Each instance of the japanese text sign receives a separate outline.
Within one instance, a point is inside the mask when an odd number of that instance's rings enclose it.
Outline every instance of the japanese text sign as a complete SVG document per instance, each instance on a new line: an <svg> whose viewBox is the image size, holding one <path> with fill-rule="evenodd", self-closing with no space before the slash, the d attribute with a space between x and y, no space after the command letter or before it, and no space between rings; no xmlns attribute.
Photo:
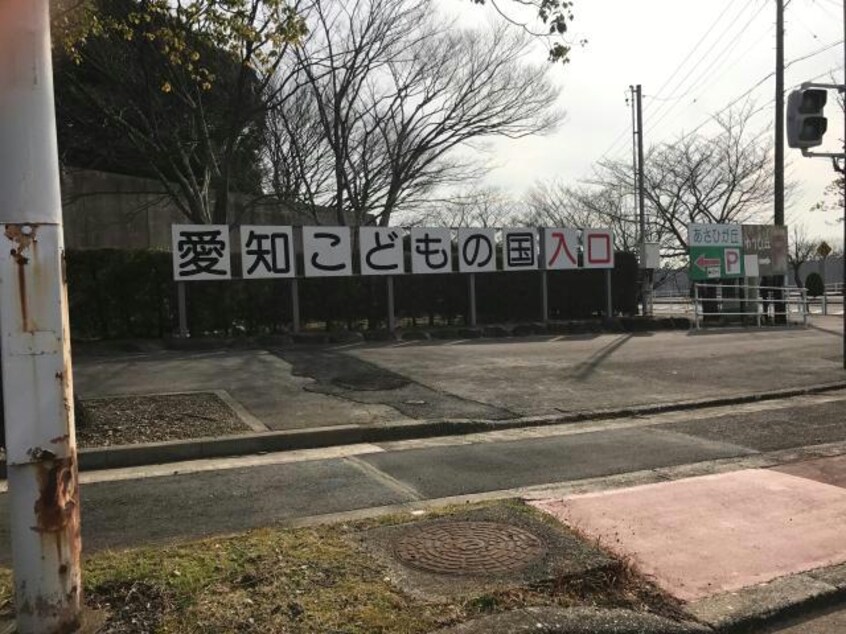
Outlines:
<svg viewBox="0 0 846 634"><path fill-rule="evenodd" d="M488 272L493 272L497 270L497 266L495 249L496 245L496 229L480 228L458 228L458 247L459 271L463 273Z"/></svg>
<svg viewBox="0 0 846 634"><path fill-rule="evenodd" d="M416 227L411 229L412 272L416 274L447 273L452 272L451 259L451 230L447 228L422 228Z"/></svg>
<svg viewBox="0 0 846 634"><path fill-rule="evenodd" d="M321 277L344 276L352 275L351 242L351 233L349 227L303 227L304 272L307 277Z"/></svg>
<svg viewBox="0 0 846 634"><path fill-rule="evenodd" d="M688 226L688 247L742 247L743 243L741 226L734 224L699 224L693 223Z"/></svg>
<svg viewBox="0 0 846 634"><path fill-rule="evenodd" d="M245 225L240 228L242 267L242 275L244 279L288 278L296 276L295 254L293 235L293 229L289 226L249 226Z"/></svg>
<svg viewBox="0 0 846 634"><path fill-rule="evenodd" d="M402 229L395 227L361 227L359 233L360 271L362 275L387 275L404 273Z"/></svg>
<svg viewBox="0 0 846 634"><path fill-rule="evenodd" d="M544 268L551 270L562 270L577 269L579 265L578 256L579 250L579 237L577 229L557 228L543 228L544 250Z"/></svg>
<svg viewBox="0 0 846 634"><path fill-rule="evenodd" d="M527 228L519 229L502 229L503 270L509 271L514 270L529 270L538 268L537 247L537 233L535 229Z"/></svg>
<svg viewBox="0 0 846 634"><path fill-rule="evenodd" d="M613 236L612 231L608 229L584 229L582 233L582 240L584 255L584 261L583 266L587 269L607 269L614 268L614 259Z"/></svg>
<svg viewBox="0 0 846 634"><path fill-rule="evenodd" d="M229 229L227 225L172 225L173 272L175 281L195 281L231 279Z"/></svg>

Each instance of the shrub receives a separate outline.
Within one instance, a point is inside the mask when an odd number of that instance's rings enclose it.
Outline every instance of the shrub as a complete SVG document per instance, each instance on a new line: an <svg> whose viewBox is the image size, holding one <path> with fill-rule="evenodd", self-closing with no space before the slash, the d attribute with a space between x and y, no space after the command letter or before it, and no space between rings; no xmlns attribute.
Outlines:
<svg viewBox="0 0 846 634"><path fill-rule="evenodd" d="M812 272L807 277L805 283L805 287L809 296L812 297L819 297L825 293L825 286L822 278L817 272Z"/></svg>
<svg viewBox="0 0 846 634"><path fill-rule="evenodd" d="M175 332L178 323L176 286L172 278L171 254L165 251L100 249L68 252L66 257L72 336L76 338L159 338ZM235 280L186 283L188 323L192 335L260 335L284 331L292 323L291 280ZM328 330L385 327L388 295L384 277L355 276L351 277L300 279L299 288L301 324L320 323ZM396 318L412 318L422 325L466 325L469 308L467 275L457 273L437 275L406 275L394 277ZM538 321L541 317L541 272L490 272L476 275L476 295L479 323ZM600 270L548 271L547 275L549 315L553 320L590 318L605 313L605 272ZM633 254L618 252L612 278L614 311L621 315L636 313L638 266ZM233 260L233 271L239 271L238 262Z"/></svg>

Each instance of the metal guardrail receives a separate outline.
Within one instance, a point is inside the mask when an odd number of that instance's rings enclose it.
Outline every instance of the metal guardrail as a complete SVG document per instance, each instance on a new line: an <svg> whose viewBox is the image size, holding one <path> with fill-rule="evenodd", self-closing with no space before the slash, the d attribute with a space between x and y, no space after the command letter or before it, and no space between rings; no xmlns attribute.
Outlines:
<svg viewBox="0 0 846 634"><path fill-rule="evenodd" d="M694 288L693 308L694 328L700 329L706 315L754 317L759 328L764 318L775 317L777 305L784 305L784 315L789 319L791 315L798 315L804 325L808 324L809 309L806 289L788 289L781 287L748 285L706 284L695 283ZM714 297L703 296L702 289L715 289ZM724 305L738 306L743 310L725 310ZM705 311L706 303L708 308L713 310Z"/></svg>

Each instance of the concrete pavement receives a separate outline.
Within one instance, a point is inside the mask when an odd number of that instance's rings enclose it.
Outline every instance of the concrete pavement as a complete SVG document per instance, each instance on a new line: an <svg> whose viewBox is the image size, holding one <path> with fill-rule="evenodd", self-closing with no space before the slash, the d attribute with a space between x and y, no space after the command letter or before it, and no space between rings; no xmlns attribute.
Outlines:
<svg viewBox="0 0 846 634"><path fill-rule="evenodd" d="M795 619L773 629L767 630L768 634L843 634L846 630L846 609L839 609L835 608L812 616L799 619Z"/></svg>
<svg viewBox="0 0 846 634"><path fill-rule="evenodd" d="M398 411L385 405L360 403L328 395L313 393L306 388L315 381L310 378L295 376L290 364L265 350L231 350L192 352L160 350L146 353L112 354L105 356L76 355L73 362L75 392L84 399L111 396L224 390L245 409L270 429L296 429L337 424L381 424L405 418Z"/></svg>
<svg viewBox="0 0 846 634"><path fill-rule="evenodd" d="M721 397L836 382L846 379L841 360L842 330L838 317L817 318L813 329L671 332L542 337L488 340L371 343L210 352L156 351L143 354L77 355L74 359L75 386L82 397L189 391L225 390L248 412L273 431L351 424L378 426L412 420L453 418L491 420Z"/></svg>
<svg viewBox="0 0 846 634"><path fill-rule="evenodd" d="M421 343L410 346L353 347L346 352L436 390L478 401L524 415L541 415L607 407L615 407L732 395L843 380L841 322L837 317L815 320L820 329L763 330L683 332L679 331L561 338L538 341L468 341L451 345Z"/></svg>

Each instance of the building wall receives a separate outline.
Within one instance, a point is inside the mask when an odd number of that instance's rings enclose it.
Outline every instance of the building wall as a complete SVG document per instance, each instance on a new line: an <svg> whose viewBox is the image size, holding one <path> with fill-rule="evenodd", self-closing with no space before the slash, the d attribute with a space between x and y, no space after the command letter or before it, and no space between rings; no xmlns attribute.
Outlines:
<svg viewBox="0 0 846 634"><path fill-rule="evenodd" d="M157 180L91 170L70 169L62 172L62 191L65 241L67 248L82 249L104 248L135 249L151 248L167 250L171 249L171 224L187 222ZM277 201L269 201L253 204L254 198L241 194L233 194L231 203L232 217L229 223L290 225L337 224L332 209L322 208L314 214L292 208Z"/></svg>

